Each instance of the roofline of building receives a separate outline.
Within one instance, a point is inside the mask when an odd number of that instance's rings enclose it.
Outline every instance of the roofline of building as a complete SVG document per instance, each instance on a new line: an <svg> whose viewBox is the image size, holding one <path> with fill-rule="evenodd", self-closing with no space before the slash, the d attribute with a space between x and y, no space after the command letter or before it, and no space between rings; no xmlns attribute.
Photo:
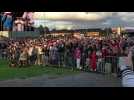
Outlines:
<svg viewBox="0 0 134 100"><path fill-rule="evenodd" d="M82 29L70 30L55 30L49 31L52 33L68 33L81 32L100 32L104 31L104 30L96 28L97 29Z"/></svg>

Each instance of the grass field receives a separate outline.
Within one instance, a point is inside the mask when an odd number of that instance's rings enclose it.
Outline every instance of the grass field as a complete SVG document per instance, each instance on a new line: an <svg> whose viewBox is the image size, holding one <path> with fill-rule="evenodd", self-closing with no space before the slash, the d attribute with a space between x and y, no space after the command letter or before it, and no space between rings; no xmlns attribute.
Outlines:
<svg viewBox="0 0 134 100"><path fill-rule="evenodd" d="M34 65L35 66L30 66L23 68L17 68L19 67L13 68L9 67L8 61L2 60L0 60L0 80L16 79L23 79L36 76L48 75L50 76L59 77L69 75L76 74L80 72L78 70L74 70L65 68L61 68L47 67L36 66Z"/></svg>

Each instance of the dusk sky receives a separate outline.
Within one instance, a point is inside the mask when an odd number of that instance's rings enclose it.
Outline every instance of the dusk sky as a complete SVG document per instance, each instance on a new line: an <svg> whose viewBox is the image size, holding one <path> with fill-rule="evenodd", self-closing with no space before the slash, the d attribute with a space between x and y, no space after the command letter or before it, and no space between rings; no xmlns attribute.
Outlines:
<svg viewBox="0 0 134 100"><path fill-rule="evenodd" d="M50 28L65 29L70 29L87 28L96 28L113 27L121 26L124 27L134 27L134 12L36 12L34 13L34 17L37 21L38 18L39 20L41 19L45 21L41 23L44 25L46 25ZM40 21L39 23L35 22L35 25L40 24Z"/></svg>

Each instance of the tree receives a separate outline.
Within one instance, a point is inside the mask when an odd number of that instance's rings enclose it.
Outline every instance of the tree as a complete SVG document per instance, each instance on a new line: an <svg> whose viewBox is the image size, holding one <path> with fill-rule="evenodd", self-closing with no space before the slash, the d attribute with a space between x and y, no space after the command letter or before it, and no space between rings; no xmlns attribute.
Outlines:
<svg viewBox="0 0 134 100"><path fill-rule="evenodd" d="M50 31L48 27L44 27L44 34L50 34Z"/></svg>
<svg viewBox="0 0 134 100"><path fill-rule="evenodd" d="M103 35L106 36L110 36L112 33L112 29L110 28L105 28L104 31Z"/></svg>
<svg viewBox="0 0 134 100"><path fill-rule="evenodd" d="M44 29L42 25L40 25L38 29L41 36L42 35L45 33Z"/></svg>
<svg viewBox="0 0 134 100"><path fill-rule="evenodd" d="M53 28L52 31L56 31L56 28Z"/></svg>

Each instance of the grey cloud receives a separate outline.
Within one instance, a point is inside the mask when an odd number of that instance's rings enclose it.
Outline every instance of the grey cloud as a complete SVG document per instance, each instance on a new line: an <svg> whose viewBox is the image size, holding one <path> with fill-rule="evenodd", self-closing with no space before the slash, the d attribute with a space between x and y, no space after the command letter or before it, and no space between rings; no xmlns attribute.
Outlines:
<svg viewBox="0 0 134 100"><path fill-rule="evenodd" d="M71 19L71 15L70 14L70 18L63 18L62 20L62 17L60 21L60 19L49 19L47 23L49 23L50 28L51 27L60 25L58 26L64 26L68 27L71 26L73 28L92 28L107 27L114 27L121 26L126 27L124 26L129 27L134 27L134 12L100 12L102 13L98 12L92 12L94 13L88 12L90 15L90 13L96 16L96 20L93 19L93 21L91 17L89 21L87 16L87 18L86 18L87 20L83 20L83 16L81 21L80 17L81 18L81 17L80 15L78 19L77 17L77 20L74 20L74 18ZM66 16L63 17L68 17L66 13ZM72 16L74 16L73 14Z"/></svg>

